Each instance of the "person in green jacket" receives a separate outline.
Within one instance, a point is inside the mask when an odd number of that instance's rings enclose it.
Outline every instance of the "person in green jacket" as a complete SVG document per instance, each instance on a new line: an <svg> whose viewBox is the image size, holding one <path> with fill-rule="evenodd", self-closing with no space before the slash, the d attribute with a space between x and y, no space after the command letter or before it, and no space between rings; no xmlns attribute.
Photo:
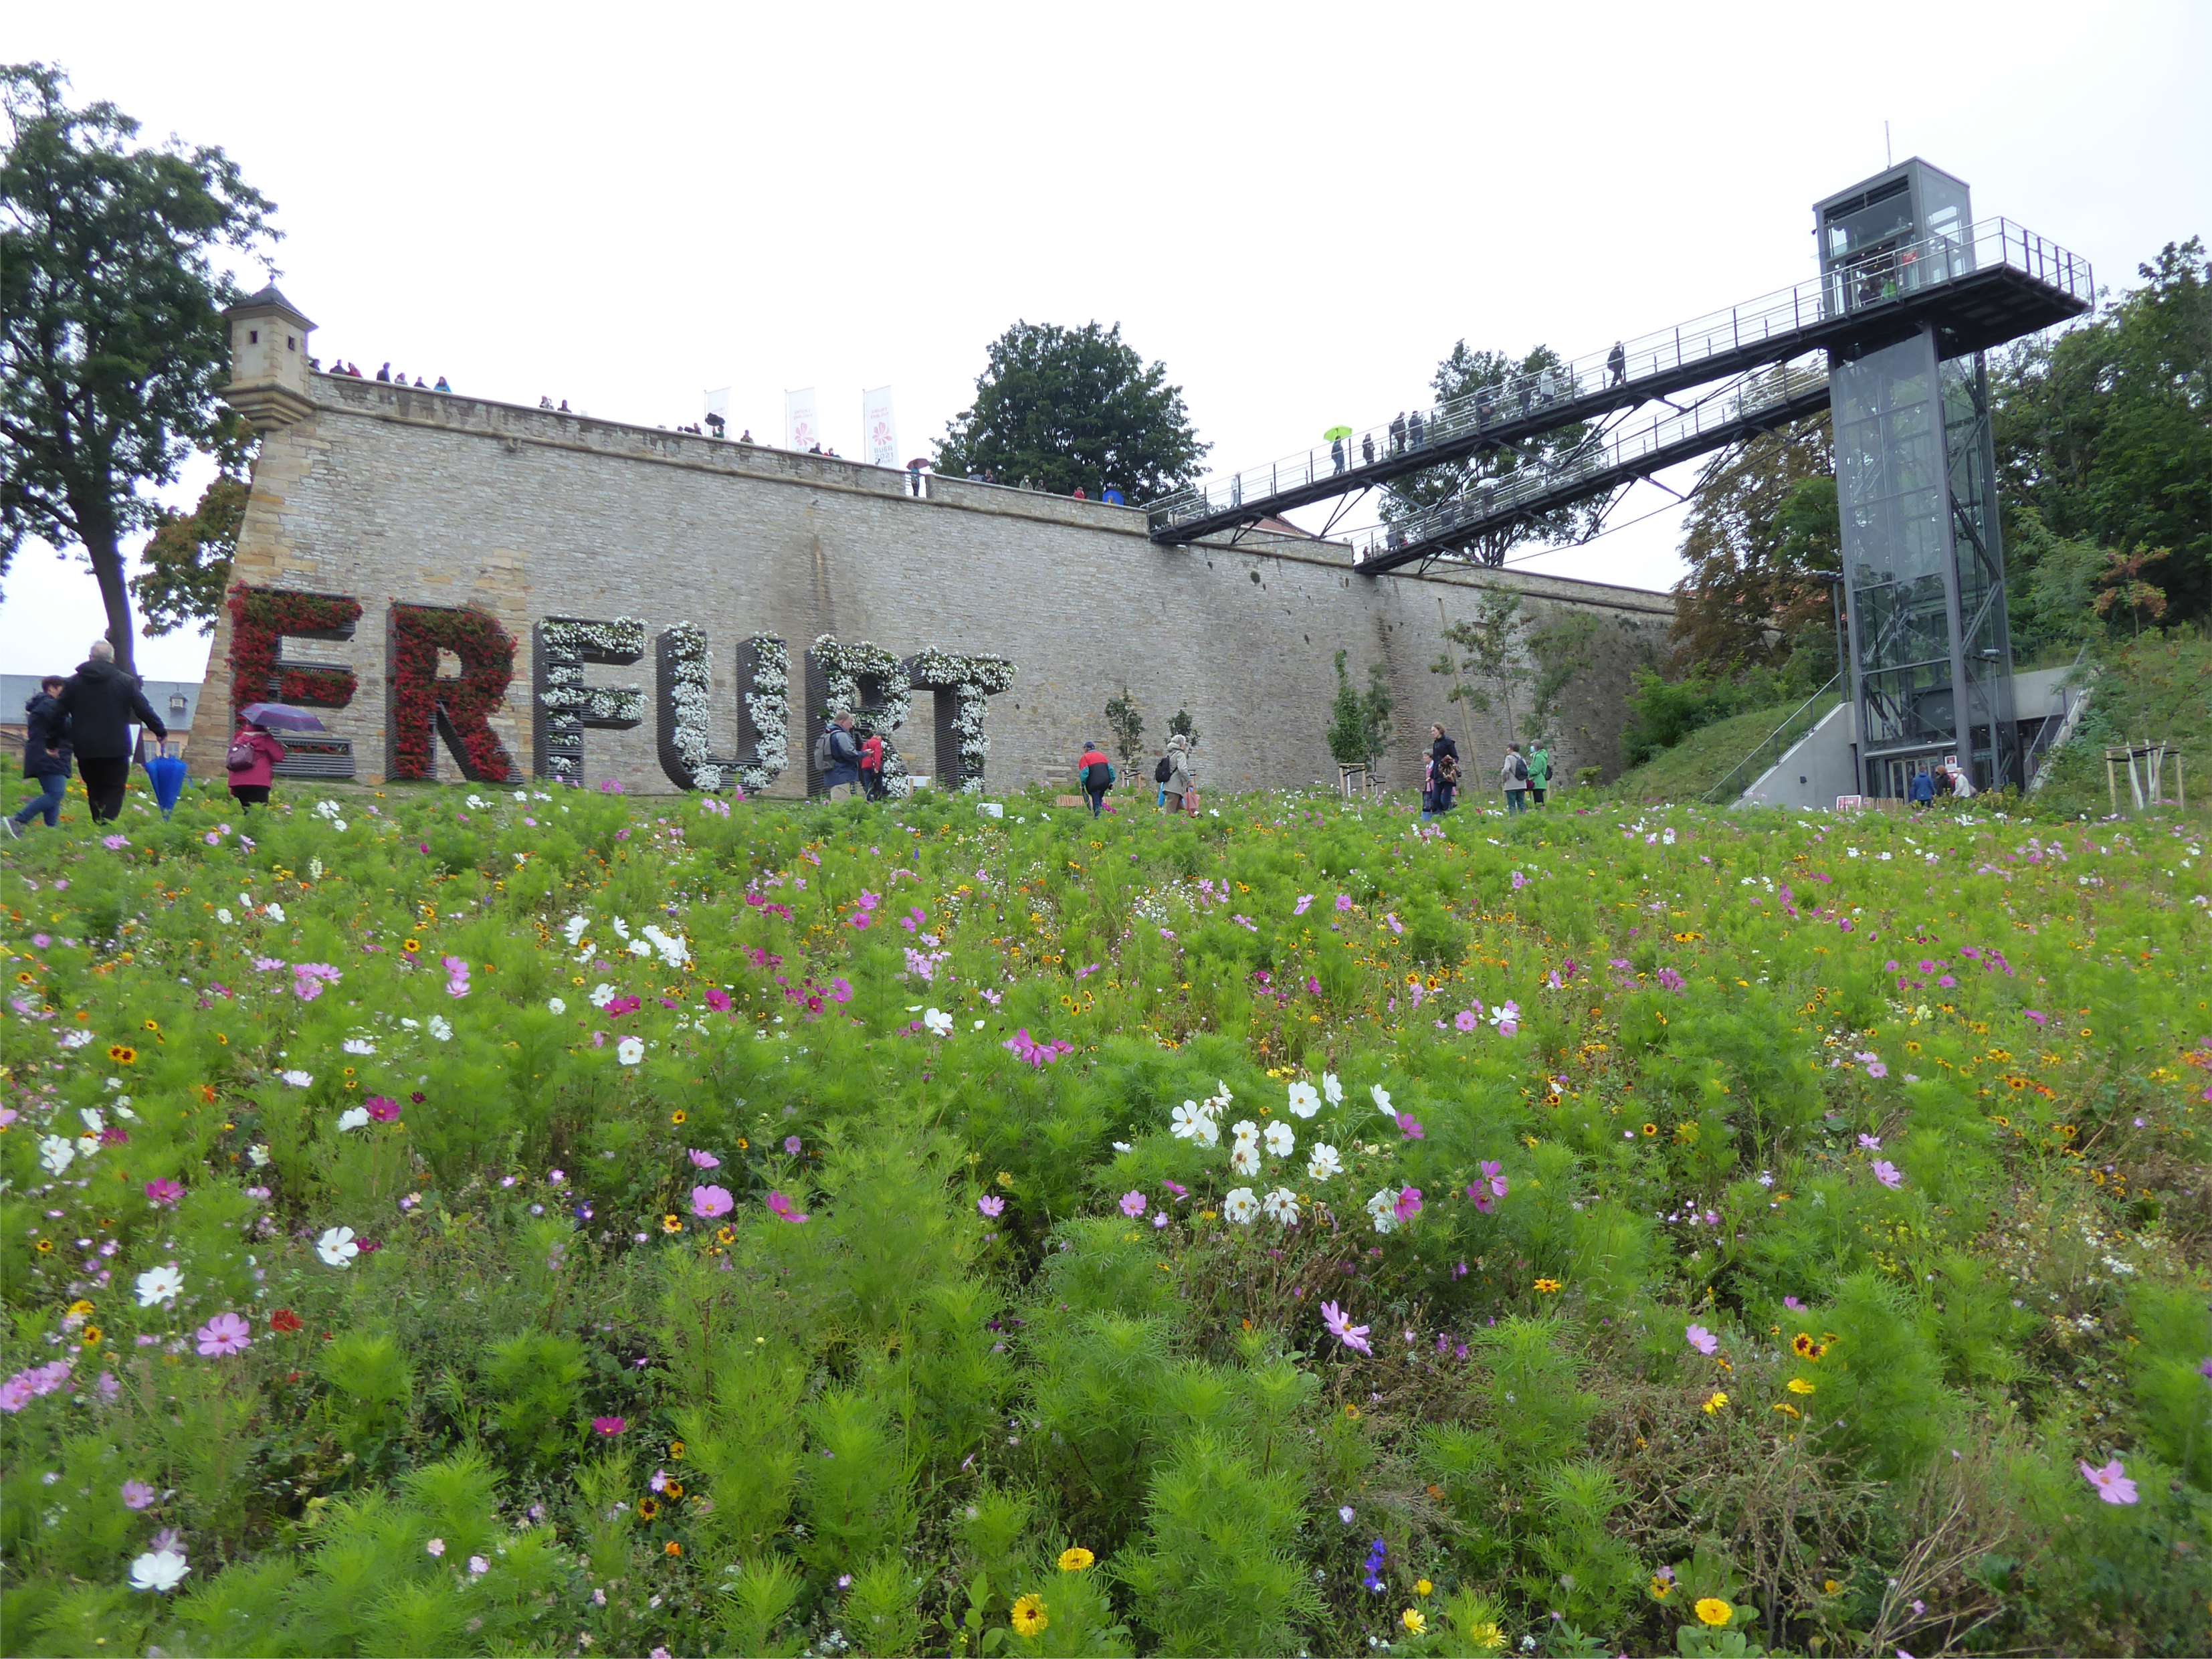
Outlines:
<svg viewBox="0 0 2212 1659"><path fill-rule="evenodd" d="M1534 805L1540 808L1544 805L1551 772L1551 760L1547 745L1540 742L1532 748L1528 757L1530 790Z"/></svg>

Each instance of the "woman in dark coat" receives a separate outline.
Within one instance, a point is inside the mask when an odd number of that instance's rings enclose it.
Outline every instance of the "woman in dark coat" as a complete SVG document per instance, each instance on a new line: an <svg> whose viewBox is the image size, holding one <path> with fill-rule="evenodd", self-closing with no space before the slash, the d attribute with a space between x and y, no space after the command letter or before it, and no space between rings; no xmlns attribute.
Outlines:
<svg viewBox="0 0 2212 1659"><path fill-rule="evenodd" d="M1424 805L1424 818L1436 817L1449 811L1455 803L1459 776L1460 757L1456 745L1439 723L1431 726L1432 741L1428 759L1429 786Z"/></svg>
<svg viewBox="0 0 2212 1659"><path fill-rule="evenodd" d="M25 776L39 785L40 793L23 805L12 817L0 821L9 838L20 838L21 830L35 816L42 816L47 827L56 827L73 762L68 719L56 698L64 682L60 677L48 677L26 704L27 728L23 768Z"/></svg>

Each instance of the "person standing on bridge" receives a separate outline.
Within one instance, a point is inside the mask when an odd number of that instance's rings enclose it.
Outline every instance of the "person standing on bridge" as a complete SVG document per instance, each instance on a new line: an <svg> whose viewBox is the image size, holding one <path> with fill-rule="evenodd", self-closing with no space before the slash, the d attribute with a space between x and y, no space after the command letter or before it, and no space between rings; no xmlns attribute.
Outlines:
<svg viewBox="0 0 2212 1659"><path fill-rule="evenodd" d="M1331 440L1330 449L1334 474L1341 476L1346 470L1347 459L1341 439Z"/></svg>
<svg viewBox="0 0 2212 1659"><path fill-rule="evenodd" d="M1618 340L1607 358L1611 386L1617 386L1626 383L1626 358L1624 343Z"/></svg>
<svg viewBox="0 0 2212 1659"><path fill-rule="evenodd" d="M1389 430L1391 450L1394 455L1402 453L1406 446L1407 425L1405 412L1401 410L1389 424Z"/></svg>
<svg viewBox="0 0 2212 1659"><path fill-rule="evenodd" d="M1417 409L1409 416L1407 422L1408 447L1418 450L1424 445L1424 422L1420 413Z"/></svg>
<svg viewBox="0 0 2212 1659"><path fill-rule="evenodd" d="M1363 465L1372 465L1376 459L1375 449L1372 433L1363 435L1362 445Z"/></svg>

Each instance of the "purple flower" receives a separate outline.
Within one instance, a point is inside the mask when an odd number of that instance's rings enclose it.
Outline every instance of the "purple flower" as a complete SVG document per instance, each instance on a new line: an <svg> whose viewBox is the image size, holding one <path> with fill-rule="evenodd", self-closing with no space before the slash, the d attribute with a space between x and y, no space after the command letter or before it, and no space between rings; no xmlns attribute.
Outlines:
<svg viewBox="0 0 2212 1659"><path fill-rule="evenodd" d="M1125 1216L1133 1219L1143 1214L1146 1206L1146 1197L1139 1191L1133 1189L1126 1194L1119 1201L1119 1208Z"/></svg>
<svg viewBox="0 0 2212 1659"><path fill-rule="evenodd" d="M1471 1033L1478 1030L1479 1021L1477 1015L1471 1010L1463 1010L1456 1016L1454 1023L1461 1033Z"/></svg>
<svg viewBox="0 0 2212 1659"><path fill-rule="evenodd" d="M1887 1188L1894 1189L1902 1186L1902 1176L1893 1164L1887 1160L1876 1159L1872 1164L1872 1170L1878 1181Z"/></svg>
<svg viewBox="0 0 2212 1659"><path fill-rule="evenodd" d="M1784 1296L1784 1308L1793 1312L1803 1310L1804 1305L1797 1296Z"/></svg>
<svg viewBox="0 0 2212 1659"><path fill-rule="evenodd" d="M1702 1355L1711 1356L1717 1352L1718 1343L1717 1336L1700 1324L1692 1323L1686 1329L1686 1340L1692 1347Z"/></svg>
<svg viewBox="0 0 2212 1659"><path fill-rule="evenodd" d="M154 1487L143 1482L134 1480L124 1482L121 1488L122 1500L127 1509L136 1511L143 1510L155 1503L158 1494Z"/></svg>
<svg viewBox="0 0 2212 1659"><path fill-rule="evenodd" d="M695 1168L708 1170L719 1168L720 1161L717 1156L708 1152L698 1149L687 1149L687 1157Z"/></svg>
<svg viewBox="0 0 2212 1659"><path fill-rule="evenodd" d="M779 1191L771 1191L767 1194L765 1201L768 1208L783 1220L795 1224L805 1224L810 1218L807 1214L797 1212L787 1197Z"/></svg>
<svg viewBox="0 0 2212 1659"><path fill-rule="evenodd" d="M976 1200L976 1207L980 1215L986 1218L995 1219L1002 1214L1005 1207L1005 1200L999 1196L986 1194Z"/></svg>
<svg viewBox="0 0 2212 1659"><path fill-rule="evenodd" d="M1425 1133L1424 1127L1409 1115L1400 1113L1395 1115L1395 1121L1403 1139L1408 1141L1425 1140Z"/></svg>
<svg viewBox="0 0 2212 1659"><path fill-rule="evenodd" d="M1322 1304L1321 1312L1327 1330L1344 1346L1364 1355L1372 1356L1372 1348L1368 1340L1369 1326L1351 1324L1349 1316L1334 1301Z"/></svg>
<svg viewBox="0 0 2212 1659"><path fill-rule="evenodd" d="M1857 1144L1862 1149L1869 1151L1879 1151L1882 1144L1880 1138L1870 1134L1862 1133L1857 1137Z"/></svg>
<svg viewBox="0 0 2212 1659"><path fill-rule="evenodd" d="M380 1122L392 1122L401 1116L401 1107L396 1099L380 1096L373 1096L364 1103L365 1108L372 1120Z"/></svg>
<svg viewBox="0 0 2212 1659"><path fill-rule="evenodd" d="M713 1219L729 1213L734 1207L734 1199L728 1190L719 1185L694 1186L690 1196L692 1212L695 1215L706 1219Z"/></svg>
<svg viewBox="0 0 2212 1659"><path fill-rule="evenodd" d="M619 1416L601 1416L593 1418L592 1426L596 1432L605 1437L611 1438L621 1435L627 1427L626 1419Z"/></svg>
<svg viewBox="0 0 2212 1659"><path fill-rule="evenodd" d="M2133 1505L2138 1502L2138 1492L2135 1482L2125 1475L2123 1462L2115 1458L2101 1468L2094 1468L2082 1460L2078 1465L2082 1474L2105 1503L2115 1505Z"/></svg>
<svg viewBox="0 0 2212 1659"><path fill-rule="evenodd" d="M1400 1223L1409 1221L1421 1212L1423 1206L1423 1196L1419 1188L1409 1186L1400 1191L1394 1206L1394 1212Z"/></svg>
<svg viewBox="0 0 2212 1659"><path fill-rule="evenodd" d="M147 1183L144 1189L147 1199L157 1207L165 1207L174 1205L182 1198L184 1189L179 1183L166 1178L158 1178Z"/></svg>
<svg viewBox="0 0 2212 1659"><path fill-rule="evenodd" d="M250 1327L247 1321L236 1313L226 1311L216 1315L197 1332L198 1351L203 1357L219 1358L242 1352L251 1343Z"/></svg>
<svg viewBox="0 0 2212 1659"><path fill-rule="evenodd" d="M1866 1063L1866 1073L1869 1078L1876 1079L1885 1079L1888 1074L1888 1069L1884 1062L1878 1060L1872 1060Z"/></svg>
<svg viewBox="0 0 2212 1659"><path fill-rule="evenodd" d="M1300 896L1296 902L1293 912L1294 917L1302 916L1307 912L1312 903L1314 896L1309 894Z"/></svg>
<svg viewBox="0 0 2212 1659"><path fill-rule="evenodd" d="M787 1136L782 1146L787 1155L799 1156L803 1149L803 1142L798 1135Z"/></svg>
<svg viewBox="0 0 2212 1659"><path fill-rule="evenodd" d="M1349 913L1353 908L1353 902L1349 895L1340 893L1334 901L1337 912L1340 914Z"/></svg>

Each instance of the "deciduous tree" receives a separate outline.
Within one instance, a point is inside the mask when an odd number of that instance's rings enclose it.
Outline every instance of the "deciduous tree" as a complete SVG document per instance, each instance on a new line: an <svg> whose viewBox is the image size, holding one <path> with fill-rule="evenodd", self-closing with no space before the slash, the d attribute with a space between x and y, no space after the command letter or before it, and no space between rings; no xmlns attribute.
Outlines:
<svg viewBox="0 0 2212 1659"><path fill-rule="evenodd" d="M106 101L70 108L62 73L34 63L0 68L0 107L9 127L0 160L0 569L27 537L84 554L97 580L118 662L130 665L135 643L122 538L161 522L160 504L145 490L171 482L196 446L210 441L217 423L216 389L227 374L228 340L220 313L238 294L216 258L252 252L275 240L267 203L220 149L171 142L157 149L137 146L137 123Z"/></svg>
<svg viewBox="0 0 2212 1659"><path fill-rule="evenodd" d="M1690 568L1674 588L1678 615L1673 630L1678 653L1687 665L1723 674L1784 662L1808 626L1830 627L1828 586L1811 573L1836 568L1837 534L1829 421L1822 415L1754 438L1717 456L1702 473L1686 523L1682 554Z"/></svg>

